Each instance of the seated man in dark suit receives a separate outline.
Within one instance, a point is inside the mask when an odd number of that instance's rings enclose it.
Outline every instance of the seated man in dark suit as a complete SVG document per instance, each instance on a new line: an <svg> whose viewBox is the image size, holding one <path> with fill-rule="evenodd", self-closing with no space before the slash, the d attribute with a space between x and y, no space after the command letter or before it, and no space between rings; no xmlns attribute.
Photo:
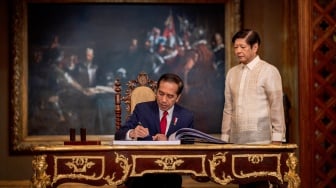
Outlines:
<svg viewBox="0 0 336 188"><path fill-rule="evenodd" d="M175 104L179 101L183 88L183 80L177 75L168 73L161 76L158 81L158 88L156 94L156 101L146 102L137 104L132 114L126 123L116 132L115 137L116 140L147 140L162 141L167 140L171 134L182 128L193 128L194 118L193 114L188 110L177 104ZM182 180L181 176L177 174L147 174L140 178L131 178L126 183L126 187L131 188L139 187L146 188L156 187L167 188L181 188Z"/></svg>

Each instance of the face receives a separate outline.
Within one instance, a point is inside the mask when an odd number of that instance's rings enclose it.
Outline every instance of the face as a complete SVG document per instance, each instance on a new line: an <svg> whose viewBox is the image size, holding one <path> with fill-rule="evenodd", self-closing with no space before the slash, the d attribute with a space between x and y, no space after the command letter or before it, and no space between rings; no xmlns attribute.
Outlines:
<svg viewBox="0 0 336 188"><path fill-rule="evenodd" d="M222 44L222 38L220 34L216 33L215 35L215 39L216 45Z"/></svg>
<svg viewBox="0 0 336 188"><path fill-rule="evenodd" d="M91 52L87 52L86 55L87 61L92 61L94 57L94 54Z"/></svg>
<svg viewBox="0 0 336 188"><path fill-rule="evenodd" d="M240 38L236 40L234 44L234 52L240 63L246 64L250 62L256 57L258 48L258 44L254 44L252 47L248 44L247 44L245 39L240 39Z"/></svg>
<svg viewBox="0 0 336 188"><path fill-rule="evenodd" d="M160 109L161 110L165 111L169 109L179 100L180 96L181 95L177 95L178 87L179 86L175 83L171 82L161 81L161 82L156 94L157 102Z"/></svg>

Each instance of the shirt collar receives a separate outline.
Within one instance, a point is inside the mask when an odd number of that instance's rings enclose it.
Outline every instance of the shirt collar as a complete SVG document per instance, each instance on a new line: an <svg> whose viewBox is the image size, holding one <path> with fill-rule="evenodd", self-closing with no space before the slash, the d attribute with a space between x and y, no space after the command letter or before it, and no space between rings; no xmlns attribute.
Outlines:
<svg viewBox="0 0 336 188"><path fill-rule="evenodd" d="M255 65L260 61L260 58L258 54L252 61L245 65L248 69L252 70ZM241 65L244 66L244 64Z"/></svg>
<svg viewBox="0 0 336 188"><path fill-rule="evenodd" d="M257 55L251 62L246 65L251 71L253 68L260 60L259 56Z"/></svg>
<svg viewBox="0 0 336 188"><path fill-rule="evenodd" d="M168 116L172 116L172 114L174 109L174 105L169 109L167 110L168 114ZM160 115L162 118L163 114L164 111L160 110Z"/></svg>

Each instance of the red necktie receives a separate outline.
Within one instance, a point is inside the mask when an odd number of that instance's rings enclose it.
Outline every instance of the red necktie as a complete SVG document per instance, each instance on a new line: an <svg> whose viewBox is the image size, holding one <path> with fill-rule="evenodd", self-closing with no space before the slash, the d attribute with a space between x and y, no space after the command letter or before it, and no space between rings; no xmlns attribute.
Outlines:
<svg viewBox="0 0 336 188"><path fill-rule="evenodd" d="M165 134L167 125L167 121L166 117L168 114L168 112L166 111L164 111L163 115L160 122L160 130L161 134Z"/></svg>

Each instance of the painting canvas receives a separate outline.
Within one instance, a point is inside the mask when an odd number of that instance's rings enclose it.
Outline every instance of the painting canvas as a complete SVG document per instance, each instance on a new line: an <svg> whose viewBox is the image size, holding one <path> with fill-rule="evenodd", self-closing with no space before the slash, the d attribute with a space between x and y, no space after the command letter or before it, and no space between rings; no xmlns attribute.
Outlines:
<svg viewBox="0 0 336 188"><path fill-rule="evenodd" d="M148 73L150 78L156 80L163 73L172 72L181 76L185 83L184 91L180 103L194 112L196 120L194 125L200 130L211 133L220 132L221 116L223 107L224 65L224 7L217 4L194 5L186 4L173 5L169 4L152 5L98 4L91 5L83 4L28 4L28 37L29 61L28 104L29 108L28 121L28 135L40 135L67 134L70 127L75 128L85 127L89 134L114 134L114 109L113 84L115 79L121 79L124 86L127 80L134 79L139 72L144 71Z"/></svg>
<svg viewBox="0 0 336 188"><path fill-rule="evenodd" d="M11 100L10 147L15 151L27 151L36 145L62 143L69 138L69 128L75 128L78 132L80 128L86 128L89 139L108 141L112 139L115 132L114 91L113 86L115 79L121 80L123 92L126 92L126 84L128 80L136 79L137 74L143 71L147 73L152 80L157 80L162 73L170 72L178 74L186 85L179 103L195 113L195 128L210 134L220 134L224 96L224 84L225 70L231 61L232 49L224 47L230 45L230 37L240 27L239 0L225 1L221 2L199 1L184 3L172 1L137 1L118 3L107 1L85 1L77 0L70 2L58 0L49 1L39 0L12 1L11 22L11 59L12 63L11 76Z"/></svg>

